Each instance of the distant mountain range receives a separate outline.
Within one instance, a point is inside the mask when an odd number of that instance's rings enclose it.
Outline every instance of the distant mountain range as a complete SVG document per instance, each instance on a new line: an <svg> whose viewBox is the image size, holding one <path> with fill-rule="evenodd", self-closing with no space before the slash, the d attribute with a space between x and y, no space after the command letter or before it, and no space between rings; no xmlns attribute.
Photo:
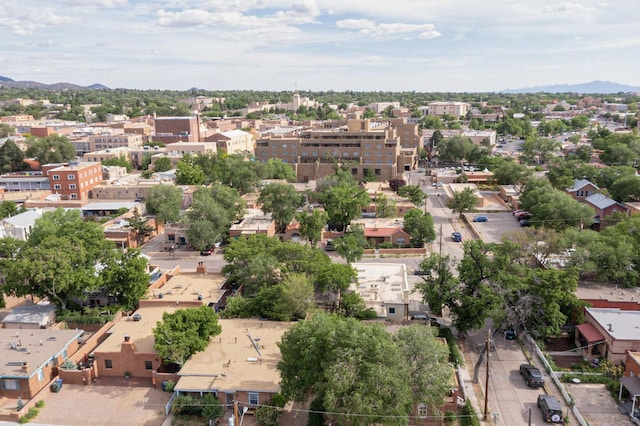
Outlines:
<svg viewBox="0 0 640 426"><path fill-rule="evenodd" d="M98 90L105 90L109 88L101 84L93 84L89 86L82 86L70 83L63 82L51 84L46 84L33 81L16 81L8 77L0 76L0 87L23 88L31 88L55 90L77 90L81 89Z"/></svg>
<svg viewBox="0 0 640 426"><path fill-rule="evenodd" d="M632 92L640 92L640 87L627 85L606 81L598 81L576 84L567 84L544 86L540 86L517 89L507 89L502 91L502 93L569 93L592 94L613 94L621 92L625 93Z"/></svg>

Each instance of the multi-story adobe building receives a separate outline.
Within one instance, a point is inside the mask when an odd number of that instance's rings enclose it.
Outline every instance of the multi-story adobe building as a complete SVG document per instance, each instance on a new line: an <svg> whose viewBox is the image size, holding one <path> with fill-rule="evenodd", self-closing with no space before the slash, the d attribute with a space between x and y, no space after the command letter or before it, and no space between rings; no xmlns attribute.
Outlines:
<svg viewBox="0 0 640 426"><path fill-rule="evenodd" d="M384 121L373 121L366 119L322 123L324 127L307 130L302 130L293 135L274 135L258 139L256 146L256 158L263 162L273 158L278 158L294 167L299 183L315 180L334 173L333 164L337 162L348 167L356 180L362 180L366 173L373 172L379 181L389 180L401 177L404 171L412 169L417 162L417 147L420 141L415 123L412 130L399 119ZM408 145L403 147L403 140Z"/></svg>
<svg viewBox="0 0 640 426"><path fill-rule="evenodd" d="M130 162L131 160L130 153L132 152L126 147L120 147L118 148L113 148L100 150L87 153L82 156L83 160L87 162L99 162L101 163L107 160L116 159L124 159Z"/></svg>
<svg viewBox="0 0 640 426"><path fill-rule="evenodd" d="M42 173L48 177L50 181L50 188L53 194L60 194L62 200L87 200L89 197L89 191L102 182L102 165L98 162L70 162L67 164L49 164L42 166Z"/></svg>
<svg viewBox="0 0 640 426"><path fill-rule="evenodd" d="M166 152L176 153L180 155L190 154L193 155L200 155L217 154L217 144L212 142L177 142L170 144L166 145Z"/></svg>
<svg viewBox="0 0 640 426"><path fill-rule="evenodd" d="M90 151L97 151L116 148L127 147L137 147L142 145L145 141L144 136L137 134L101 134L99 135L93 135L88 137L88 147Z"/></svg>
<svg viewBox="0 0 640 426"><path fill-rule="evenodd" d="M158 117L154 119L155 127L155 133L152 138L155 141L165 143L170 143L182 141L185 142L196 142L200 141L200 116L191 116L189 117Z"/></svg>
<svg viewBox="0 0 640 426"><path fill-rule="evenodd" d="M207 138L207 142L215 142L218 150L230 155L235 154L254 153L254 138L252 134L241 130L230 130L232 131L223 132L214 134Z"/></svg>
<svg viewBox="0 0 640 426"><path fill-rule="evenodd" d="M462 102L432 102L427 105L427 115L433 115L438 116L449 115L455 117L465 116L470 109L470 104Z"/></svg>

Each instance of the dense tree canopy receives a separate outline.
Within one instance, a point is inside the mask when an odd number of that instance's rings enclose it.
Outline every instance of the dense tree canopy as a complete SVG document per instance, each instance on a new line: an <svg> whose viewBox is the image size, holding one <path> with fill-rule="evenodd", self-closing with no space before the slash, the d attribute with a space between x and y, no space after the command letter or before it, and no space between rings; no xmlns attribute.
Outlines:
<svg viewBox="0 0 640 426"><path fill-rule="evenodd" d="M76 158L76 151L74 147L66 136L58 135L53 135L41 138L37 138L31 137L26 139L28 147L25 153L26 157L31 157L35 158L42 164L65 163Z"/></svg>
<svg viewBox="0 0 640 426"><path fill-rule="evenodd" d="M203 350L208 346L210 338L221 333L221 327L218 323L218 316L212 308L204 305L197 308L185 308L176 310L172 312L164 312L162 319L153 330L154 336L154 348L160 358L167 363L174 363L182 366L194 354Z"/></svg>
<svg viewBox="0 0 640 426"><path fill-rule="evenodd" d="M285 334L279 344L282 360L277 364L282 378L282 393L288 398L301 401L312 395L319 399L329 419L343 425L358 425L375 423L405 425L416 404L425 403L436 406L442 403L452 372L447 362L447 348L436 340L431 327L417 326L406 327L394 335L389 333L379 324L364 324L352 319L318 314L307 320L298 323ZM313 350L309 350L309 341L314 341Z"/></svg>
<svg viewBox="0 0 640 426"><path fill-rule="evenodd" d="M266 213L270 213L276 224L277 232L284 232L286 227L294 217L296 212L304 203L304 199L301 195L297 193L294 187L288 184L274 183L269 183L262 188L257 202L262 205L262 211Z"/></svg>
<svg viewBox="0 0 640 426"><path fill-rule="evenodd" d="M180 218L180 214L183 198L182 191L180 188L173 185L156 185L151 188L145 203L149 214L155 214L160 222L165 223L177 222Z"/></svg>

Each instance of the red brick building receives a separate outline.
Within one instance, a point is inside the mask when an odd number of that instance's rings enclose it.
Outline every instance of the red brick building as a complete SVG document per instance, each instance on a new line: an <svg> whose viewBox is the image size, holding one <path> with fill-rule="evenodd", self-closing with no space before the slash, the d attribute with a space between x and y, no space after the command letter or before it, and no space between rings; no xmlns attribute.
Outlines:
<svg viewBox="0 0 640 426"><path fill-rule="evenodd" d="M50 189L53 194L60 194L63 200L87 200L91 189L102 183L102 165L98 162L70 162L66 165L58 164L49 164L42 166L42 173L49 178L50 184Z"/></svg>

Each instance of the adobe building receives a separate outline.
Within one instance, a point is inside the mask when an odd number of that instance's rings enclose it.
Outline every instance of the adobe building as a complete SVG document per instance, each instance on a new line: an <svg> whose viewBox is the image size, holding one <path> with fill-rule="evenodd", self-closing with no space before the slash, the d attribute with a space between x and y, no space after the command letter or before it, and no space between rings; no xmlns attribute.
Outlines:
<svg viewBox="0 0 640 426"><path fill-rule="evenodd" d="M240 222L232 224L229 230L229 238L238 238L242 236L246 236L256 234L263 234L272 237L276 235L276 225L270 213L264 213L258 209L247 209L246 214Z"/></svg>
<svg viewBox="0 0 640 426"><path fill-rule="evenodd" d="M208 346L204 351L194 354L184 365L178 374L179 378L173 390L178 394L193 394L202 395L206 393L213 393L222 404L232 404L237 400L241 411L244 407L255 409L258 405L267 403L275 393L280 392L280 377L276 364L282 359L278 345L283 335L294 323L290 322L264 321L253 319L220 319L221 334L212 338Z"/></svg>
<svg viewBox="0 0 640 426"><path fill-rule="evenodd" d="M300 130L291 135L273 135L261 138L256 143L255 155L259 161L265 162L273 158L278 158L294 167L298 182L306 182L334 174L334 163L345 165L356 180L363 181L366 174L373 173L378 181L400 178L405 170L411 170L417 163L417 146L419 142L417 130L409 131L409 127L398 120L384 121L352 120L323 123L323 127L306 130Z"/></svg>
<svg viewBox="0 0 640 426"><path fill-rule="evenodd" d="M409 286L405 264L375 263L355 263L351 265L358 271L357 283L352 284L349 290L358 293L362 298L367 308L372 308L379 318L401 321L408 319L409 297Z"/></svg>
<svg viewBox="0 0 640 426"><path fill-rule="evenodd" d="M0 329L0 383L0 396L7 398L21 398L25 400L31 399L51 381L57 373L57 369L66 360L77 351L80 343L80 338L84 331L78 330L33 329L29 330Z"/></svg>
<svg viewBox="0 0 640 426"><path fill-rule="evenodd" d="M181 141L186 142L200 142L200 120L199 116L192 116L190 117L158 117L154 119L155 128L155 132L151 139L155 141L167 144Z"/></svg>

